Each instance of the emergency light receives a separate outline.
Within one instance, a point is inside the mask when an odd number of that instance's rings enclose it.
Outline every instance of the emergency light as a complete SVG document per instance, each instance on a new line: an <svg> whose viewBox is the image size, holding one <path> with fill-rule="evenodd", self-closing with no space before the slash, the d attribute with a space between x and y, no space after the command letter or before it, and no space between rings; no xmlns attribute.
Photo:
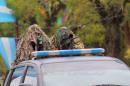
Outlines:
<svg viewBox="0 0 130 86"><path fill-rule="evenodd" d="M64 50L57 50L43 51L38 51L32 52L32 55L35 56L39 57L50 56L58 56L71 55L75 55L88 54L98 54L103 53L106 51L102 48L91 48L89 49L78 49Z"/></svg>

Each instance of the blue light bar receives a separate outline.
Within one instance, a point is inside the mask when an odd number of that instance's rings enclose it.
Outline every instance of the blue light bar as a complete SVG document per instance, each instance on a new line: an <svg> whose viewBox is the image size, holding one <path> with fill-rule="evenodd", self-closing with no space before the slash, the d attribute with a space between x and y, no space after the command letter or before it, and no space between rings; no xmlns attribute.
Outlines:
<svg viewBox="0 0 130 86"><path fill-rule="evenodd" d="M91 48L89 49L78 49L64 50L58 50L44 51L38 51L32 52L32 55L35 56L39 57L50 56L58 56L71 55L75 55L88 54L98 54L103 53L106 51L102 48Z"/></svg>

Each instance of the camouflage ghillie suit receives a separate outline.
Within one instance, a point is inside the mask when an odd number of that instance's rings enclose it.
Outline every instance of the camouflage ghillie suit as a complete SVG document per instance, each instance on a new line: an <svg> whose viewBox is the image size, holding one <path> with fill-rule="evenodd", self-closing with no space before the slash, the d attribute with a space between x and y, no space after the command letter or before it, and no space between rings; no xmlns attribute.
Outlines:
<svg viewBox="0 0 130 86"><path fill-rule="evenodd" d="M30 54L34 51L47 50L51 50L60 49L58 50L67 49L77 49L84 48L84 46L82 42L81 42L79 38L74 35L73 32L65 27L63 27L56 32L54 36L50 39L49 38L41 29L38 25L35 24L35 25L30 26L27 30L23 37L18 42L16 52L16 64L22 61L28 60L34 58L36 58Z"/></svg>
<svg viewBox="0 0 130 86"><path fill-rule="evenodd" d="M38 25L34 24L35 25L30 26L27 30L26 32L21 39L21 40L18 41L16 52L16 63L20 62L21 61L28 60L34 57L32 55L31 57L31 52L35 51L46 50L54 50L55 48L51 43L48 36L44 33Z"/></svg>
<svg viewBox="0 0 130 86"><path fill-rule="evenodd" d="M55 34L51 39L52 44L54 44L55 48L60 49L58 50L67 49L79 49L84 48L84 45L78 37L76 37L74 33L70 30L65 27L61 27Z"/></svg>

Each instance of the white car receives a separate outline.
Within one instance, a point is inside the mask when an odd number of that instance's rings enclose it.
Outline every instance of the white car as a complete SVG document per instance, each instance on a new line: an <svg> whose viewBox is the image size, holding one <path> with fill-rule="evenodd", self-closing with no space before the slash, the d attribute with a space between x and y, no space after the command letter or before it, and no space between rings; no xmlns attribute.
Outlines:
<svg viewBox="0 0 130 86"><path fill-rule="evenodd" d="M10 70L5 81L4 86L130 86L130 70L128 66L123 63L123 62L117 59L112 57L100 56L65 56L67 57L48 58L36 60L31 60L22 62L17 65L13 66Z"/></svg>

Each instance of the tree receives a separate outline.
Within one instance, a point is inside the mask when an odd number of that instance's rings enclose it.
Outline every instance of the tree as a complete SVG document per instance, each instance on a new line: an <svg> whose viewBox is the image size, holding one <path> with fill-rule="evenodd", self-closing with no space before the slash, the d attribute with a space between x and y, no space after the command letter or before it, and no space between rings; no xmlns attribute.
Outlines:
<svg viewBox="0 0 130 86"><path fill-rule="evenodd" d="M113 56L120 57L123 55L124 47L124 39L122 27L129 26L123 21L127 20L126 15L124 11L126 6L129 1L130 0L121 0L120 2L117 0L68 0L18 0L16 1L12 0L8 0L9 6L14 9L14 13L15 13L17 20L16 27L17 25L21 32L24 32L26 27L34 23L36 23L41 26L44 31L48 34L51 35L61 26L65 26L70 27L70 29L74 31L83 41L86 47L103 47L105 46L107 53L107 55ZM65 20L62 24L61 22L63 19L65 15ZM124 31L127 33L125 34L130 34L126 32L129 30L128 29Z"/></svg>
<svg viewBox="0 0 130 86"><path fill-rule="evenodd" d="M88 0L78 0L72 1L74 0L70 0L66 1L68 12L67 13L67 19L64 25L69 26L70 26L70 30L71 28L75 33L76 34L79 36L84 43L86 48L91 47L103 47L104 39L104 30L105 30L103 26L100 21L100 15L98 14L93 6L93 4Z"/></svg>
<svg viewBox="0 0 130 86"><path fill-rule="evenodd" d="M124 7L124 12L125 18L123 24L123 28L125 35L125 41L127 45L128 48L130 48L130 9L129 11L130 7L130 3L126 3Z"/></svg>
<svg viewBox="0 0 130 86"><path fill-rule="evenodd" d="M123 53L122 54L124 47L124 42L123 44L124 39L123 38L123 34L121 25L124 19L123 10L121 7L121 5L123 2L124 1L119 1L121 2L114 0L113 1L115 2L109 2L107 5L107 7L103 4L101 0L91 0L91 1L96 7L96 9L99 14L101 18L101 21L103 25L105 28L105 47L108 54L108 55L113 56L120 58L122 57Z"/></svg>
<svg viewBox="0 0 130 86"><path fill-rule="evenodd" d="M15 35L15 28L13 23L1 23L0 26L0 37L14 37Z"/></svg>
<svg viewBox="0 0 130 86"><path fill-rule="evenodd" d="M39 24L41 27L44 27L44 17L40 14L39 7L39 6L36 0L16 0L18 1L11 0L7 0L8 4L9 7L12 8L13 12L14 10L14 15L15 15L17 20L16 21L16 29L17 27L20 33L26 32L25 31L25 29L29 26L35 23Z"/></svg>
<svg viewBox="0 0 130 86"><path fill-rule="evenodd" d="M57 25L55 25L57 21L57 17L60 11L65 9L66 7L66 6L63 1L59 0L48 0L50 1L42 0L38 0L39 4L41 5L43 10L45 10L46 15L45 22L45 26L46 30L43 31L49 32L47 31L51 31L51 29L52 29Z"/></svg>

